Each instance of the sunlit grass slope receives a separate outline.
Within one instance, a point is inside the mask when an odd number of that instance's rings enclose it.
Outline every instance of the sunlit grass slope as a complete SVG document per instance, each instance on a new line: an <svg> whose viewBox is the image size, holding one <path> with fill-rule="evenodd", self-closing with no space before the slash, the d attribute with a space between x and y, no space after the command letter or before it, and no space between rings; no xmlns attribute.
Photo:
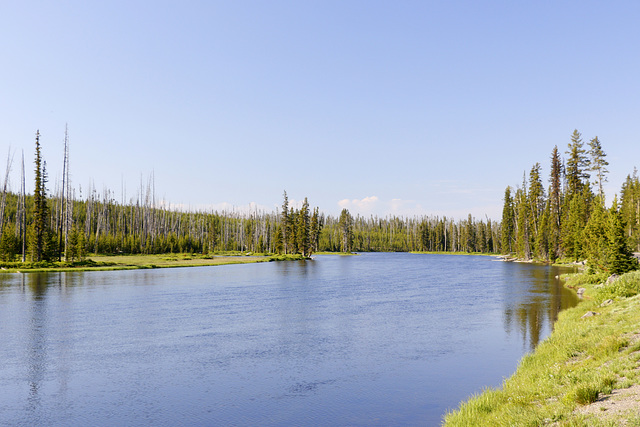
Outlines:
<svg viewBox="0 0 640 427"><path fill-rule="evenodd" d="M78 262L53 262L23 263L19 262L1 263L2 272L37 272L109 270L156 268L191 267L196 266L209 266L292 260L301 260L306 259L301 255L287 255L249 254L230 252L215 255L187 254L128 255L89 255L85 260Z"/></svg>

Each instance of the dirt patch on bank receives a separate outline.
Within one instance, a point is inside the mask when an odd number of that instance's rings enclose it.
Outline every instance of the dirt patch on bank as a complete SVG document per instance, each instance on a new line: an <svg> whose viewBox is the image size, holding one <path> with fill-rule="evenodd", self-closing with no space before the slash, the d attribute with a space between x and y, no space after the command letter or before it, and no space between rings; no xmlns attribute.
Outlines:
<svg viewBox="0 0 640 427"><path fill-rule="evenodd" d="M591 404L578 408L575 412L589 416L594 416L602 420L611 420L622 426L629 425L627 421L631 420L635 420L634 426L640 419L640 385L635 385L629 388L613 390L611 394L601 396L598 400Z"/></svg>

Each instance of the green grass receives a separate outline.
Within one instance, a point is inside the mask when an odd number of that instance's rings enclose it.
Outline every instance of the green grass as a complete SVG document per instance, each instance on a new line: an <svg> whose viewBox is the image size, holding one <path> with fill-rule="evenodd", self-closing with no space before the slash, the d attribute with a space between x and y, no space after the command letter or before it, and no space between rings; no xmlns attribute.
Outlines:
<svg viewBox="0 0 640 427"><path fill-rule="evenodd" d="M86 260L79 262L40 262L36 263L26 262L20 262L0 263L1 272L12 273L19 272L42 272L112 270L135 269L168 268L202 266L210 266L278 261L302 260L308 259L300 255L286 255L252 254L240 252L226 252L222 254L211 255L207 254L164 254L142 255L89 255Z"/></svg>
<svg viewBox="0 0 640 427"><path fill-rule="evenodd" d="M611 425L594 415L581 415L574 412L577 407L594 402L602 395L610 393L615 388L628 387L640 381L638 366L640 359L640 272L632 272L622 276L614 284L602 285L604 277L582 274L569 277L568 284L574 287L586 287L585 298L578 306L561 312L552 334L546 340L539 344L535 351L522 359L515 374L503 382L500 389L489 389L461 404L458 409L445 415L445 426L549 425L555 423L560 426L583 425ZM596 311L598 315L586 318L581 317L588 311ZM601 306L606 299L614 299L612 304Z"/></svg>

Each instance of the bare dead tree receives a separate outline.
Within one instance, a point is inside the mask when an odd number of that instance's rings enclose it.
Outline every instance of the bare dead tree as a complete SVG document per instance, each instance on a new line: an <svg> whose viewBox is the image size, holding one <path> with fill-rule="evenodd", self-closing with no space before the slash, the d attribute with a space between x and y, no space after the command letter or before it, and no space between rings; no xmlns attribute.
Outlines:
<svg viewBox="0 0 640 427"><path fill-rule="evenodd" d="M64 248L66 259L66 242L69 240L66 232L66 208L65 197L67 188L67 176L68 150L68 126L65 124L65 131L63 161L62 186L60 191L59 214L60 219L59 224L59 239L58 252L59 256L58 260L61 261L63 249L63 233L65 245Z"/></svg>
<svg viewBox="0 0 640 427"><path fill-rule="evenodd" d="M4 225L4 218L6 203L6 197L10 171L13 160L13 156L11 155L11 151L9 148L9 152L7 158L6 170L4 180L1 199L0 200L0 238L2 238Z"/></svg>

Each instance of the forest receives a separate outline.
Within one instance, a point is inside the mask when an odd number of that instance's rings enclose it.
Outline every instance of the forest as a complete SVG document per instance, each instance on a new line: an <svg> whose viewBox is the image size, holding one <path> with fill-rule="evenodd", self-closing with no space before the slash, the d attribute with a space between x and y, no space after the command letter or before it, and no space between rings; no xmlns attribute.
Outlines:
<svg viewBox="0 0 640 427"><path fill-rule="evenodd" d="M40 134L36 133L33 162L35 175L32 194L27 192L24 176L25 160L22 154L20 189L13 192L8 183L13 160L9 153L0 200L0 260L6 262L81 261L89 254L141 254L186 253L210 254L229 252L309 255L319 252L421 251L427 252L507 254L520 259L553 262L559 260L588 261L589 266L597 270L619 272L635 268L637 264L631 255L631 250L640 251L640 183L636 170L623 184L620 194L606 209L603 186L608 174L606 155L597 137L593 138L586 149L577 129L572 135L564 161L557 146L552 150L548 190L544 187L540 163L535 163L520 186L505 188L502 222L468 216L465 220L431 216L403 217L353 216L346 208L336 217L322 213L317 207L311 208L306 197L300 206L292 206L284 190L281 207L270 212L256 210L250 213L207 211L185 211L169 208L156 198L153 176L142 182L135 198L118 201L114 192L106 188L99 192L91 185L83 196L70 185L68 139L65 135L62 181L54 183L54 191L50 192L45 160L41 156Z"/></svg>
<svg viewBox="0 0 640 427"><path fill-rule="evenodd" d="M560 259L575 262L586 262L590 270L596 272L622 273L638 268L637 260L632 256L632 251L640 252L640 183L636 169L627 177L620 190L620 200L616 195L607 209L603 185L607 182L608 162L600 140L596 136L585 145L579 131L574 129L566 152L567 158L563 161L557 146L553 148L550 159L549 188L545 191L542 179L540 163L535 163L528 175L524 175L522 185L515 188L508 186L505 191L503 208L501 240L503 252L513 254L520 259L553 262Z"/></svg>
<svg viewBox="0 0 640 427"><path fill-rule="evenodd" d="M495 253L501 252L500 225L487 218L479 221L470 216L464 220L427 216L410 218L402 217L353 216L344 208L338 218L321 213L318 208L310 208L307 198L299 207L291 207L285 190L280 209L271 212L257 211L249 213L206 211L183 211L167 208L165 203L157 203L153 177L141 183L137 196L126 202L117 200L114 192L106 188L99 192L92 186L85 190L85 197L78 197L69 180L68 139L65 135L63 171L61 182L55 183L55 191L49 193L46 163L41 155L40 136L37 132L35 140L33 193L27 193L24 177L25 162L23 153L19 191L12 191L8 185L13 159L9 153L0 202L0 260L7 262L82 261L89 253L118 254L198 253L209 254L225 252L301 254L307 256L317 252L400 251Z"/></svg>

